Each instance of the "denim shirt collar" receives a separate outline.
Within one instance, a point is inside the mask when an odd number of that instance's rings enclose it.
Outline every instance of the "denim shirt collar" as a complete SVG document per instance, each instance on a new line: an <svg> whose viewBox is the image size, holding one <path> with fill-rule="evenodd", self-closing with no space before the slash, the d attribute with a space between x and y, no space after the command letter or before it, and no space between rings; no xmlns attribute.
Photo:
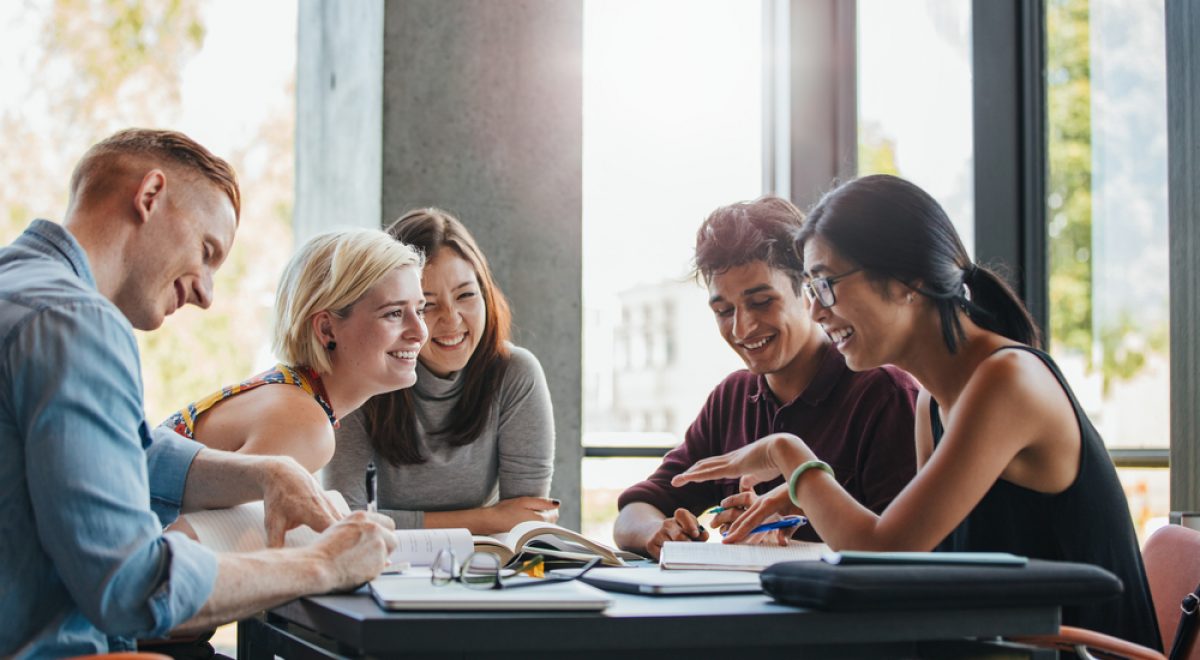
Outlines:
<svg viewBox="0 0 1200 660"><path fill-rule="evenodd" d="M60 259L68 264L79 278L92 288L97 286L84 250L78 242L62 225L43 219L35 219L14 244L39 252L56 259Z"/></svg>

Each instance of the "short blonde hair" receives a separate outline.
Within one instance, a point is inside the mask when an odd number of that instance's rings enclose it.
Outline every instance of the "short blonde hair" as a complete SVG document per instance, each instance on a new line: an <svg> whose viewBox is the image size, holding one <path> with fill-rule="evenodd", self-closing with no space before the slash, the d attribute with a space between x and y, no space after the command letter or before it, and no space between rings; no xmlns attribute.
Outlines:
<svg viewBox="0 0 1200 660"><path fill-rule="evenodd" d="M321 373L330 373L331 365L326 349L317 336L311 321L315 314L326 310L339 319L348 316L354 306L370 288L396 268L413 266L421 271L426 261L422 253L379 230L358 229L323 233L308 240L295 254L287 265L277 291L274 313L274 334L273 349L280 360L289 365L310 367Z"/></svg>

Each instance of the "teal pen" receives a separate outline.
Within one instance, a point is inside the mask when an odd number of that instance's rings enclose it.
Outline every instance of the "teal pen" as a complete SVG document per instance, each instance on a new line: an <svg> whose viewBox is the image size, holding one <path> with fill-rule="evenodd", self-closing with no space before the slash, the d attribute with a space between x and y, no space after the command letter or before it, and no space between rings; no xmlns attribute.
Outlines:
<svg viewBox="0 0 1200 660"><path fill-rule="evenodd" d="M710 509L701 515L713 514L717 514L721 513L725 511L734 510L745 510L745 507L729 507L717 506Z"/></svg>

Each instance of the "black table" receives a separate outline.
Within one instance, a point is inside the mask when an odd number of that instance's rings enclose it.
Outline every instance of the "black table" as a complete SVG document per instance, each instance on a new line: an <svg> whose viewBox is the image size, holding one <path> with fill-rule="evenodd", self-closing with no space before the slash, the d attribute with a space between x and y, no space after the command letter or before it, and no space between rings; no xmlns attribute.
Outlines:
<svg viewBox="0 0 1200 660"><path fill-rule="evenodd" d="M239 658L403 657L408 658L518 658L549 657L591 660L602 658L667 660L687 653L689 658L906 657L956 658L963 657L1054 657L1049 653L991 641L1000 636L1057 633L1061 612L1056 606L986 609L925 610L861 613L828 613L776 604L764 595L658 597L611 593L614 603L606 612L383 612L362 589L356 594L302 598L238 624Z"/></svg>

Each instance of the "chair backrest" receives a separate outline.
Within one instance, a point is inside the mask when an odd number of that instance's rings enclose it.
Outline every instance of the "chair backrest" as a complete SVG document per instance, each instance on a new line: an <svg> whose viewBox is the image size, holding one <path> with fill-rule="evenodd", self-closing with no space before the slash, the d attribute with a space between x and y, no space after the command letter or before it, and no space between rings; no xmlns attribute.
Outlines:
<svg viewBox="0 0 1200 660"><path fill-rule="evenodd" d="M1147 541L1142 551L1148 580L1165 652L1169 653L1180 618L1182 599L1200 584L1200 531L1177 525L1167 525L1156 531ZM1191 647L1182 657L1192 660L1200 660L1200 646L1198 634L1192 637Z"/></svg>

